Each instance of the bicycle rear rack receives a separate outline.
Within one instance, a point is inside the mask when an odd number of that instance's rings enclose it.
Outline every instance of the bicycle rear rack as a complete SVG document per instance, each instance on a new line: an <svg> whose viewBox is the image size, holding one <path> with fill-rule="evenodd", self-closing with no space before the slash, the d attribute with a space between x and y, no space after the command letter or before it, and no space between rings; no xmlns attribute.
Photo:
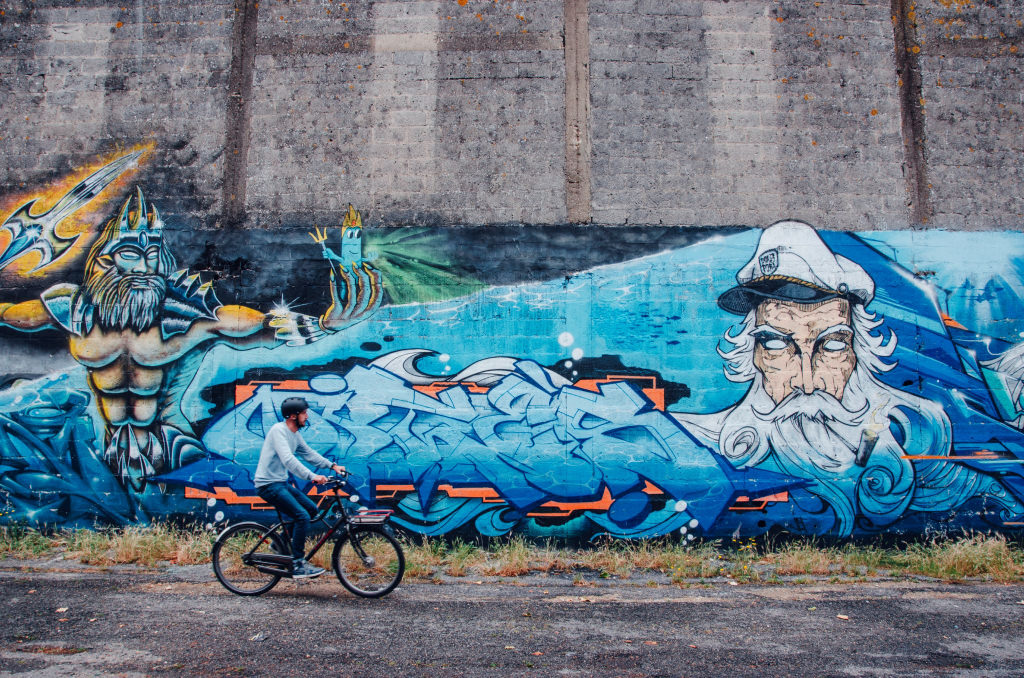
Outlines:
<svg viewBox="0 0 1024 678"><path fill-rule="evenodd" d="M354 525L380 525L385 523L394 511L386 509L365 509L350 517L350 522Z"/></svg>

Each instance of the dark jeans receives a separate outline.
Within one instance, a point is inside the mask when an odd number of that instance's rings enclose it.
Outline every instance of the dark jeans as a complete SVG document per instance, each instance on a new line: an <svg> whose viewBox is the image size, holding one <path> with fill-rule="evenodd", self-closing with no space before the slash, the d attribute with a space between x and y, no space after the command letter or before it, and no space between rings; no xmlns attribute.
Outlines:
<svg viewBox="0 0 1024 678"><path fill-rule="evenodd" d="M305 540L310 526L310 519L317 514L317 506L305 495L288 482L276 482L258 488L257 493L260 497L280 511L286 517L295 521L291 528L292 537L291 550L293 559L302 559L304 555Z"/></svg>

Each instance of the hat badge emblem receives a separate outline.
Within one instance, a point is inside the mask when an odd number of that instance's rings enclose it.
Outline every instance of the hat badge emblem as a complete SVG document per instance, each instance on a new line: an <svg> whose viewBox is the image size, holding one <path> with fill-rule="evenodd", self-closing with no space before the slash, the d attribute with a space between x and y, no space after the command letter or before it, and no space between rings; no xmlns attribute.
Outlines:
<svg viewBox="0 0 1024 678"><path fill-rule="evenodd" d="M772 275L778 268L779 262L777 249L771 249L761 254L758 259L758 262L761 269L761 274L765 276Z"/></svg>

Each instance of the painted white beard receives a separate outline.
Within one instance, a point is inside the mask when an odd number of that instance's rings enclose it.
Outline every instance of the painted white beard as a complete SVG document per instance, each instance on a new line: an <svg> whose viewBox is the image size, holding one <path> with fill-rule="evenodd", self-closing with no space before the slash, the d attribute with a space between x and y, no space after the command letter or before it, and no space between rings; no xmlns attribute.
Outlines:
<svg viewBox="0 0 1024 678"><path fill-rule="evenodd" d="M83 290L88 299L96 306L98 324L104 329L118 331L130 329L140 333L150 328L157 322L166 293L167 280L160 275L122 274L115 268L110 268L94 274L87 280Z"/></svg>
<svg viewBox="0 0 1024 678"><path fill-rule="evenodd" d="M791 498L798 510L808 511L808 515L822 515L820 506L799 504L811 494L830 508L835 520L830 530L841 537L851 535L855 529L878 530L901 518L908 511L948 511L975 497L983 496L1002 510L1002 521L1022 514L1024 507L996 480L964 466L941 459L950 452L951 432L949 419L937 404L891 387L875 378L860 361L845 388L842 402L824 393L791 395L776 407L757 377L746 397L724 416L719 439L719 450L736 468L760 467L811 482ZM915 462L910 457L915 455L928 455Z"/></svg>
<svg viewBox="0 0 1024 678"><path fill-rule="evenodd" d="M808 395L796 390L776 406L758 378L749 393L725 418L719 442L721 453L736 465L742 467L756 466L774 449L782 466L804 466L808 463L826 473L842 473L853 465L864 434L876 437L880 431L888 426L887 414L893 400L886 386L868 376L865 389L865 375L858 365L847 383L842 402L821 390Z"/></svg>

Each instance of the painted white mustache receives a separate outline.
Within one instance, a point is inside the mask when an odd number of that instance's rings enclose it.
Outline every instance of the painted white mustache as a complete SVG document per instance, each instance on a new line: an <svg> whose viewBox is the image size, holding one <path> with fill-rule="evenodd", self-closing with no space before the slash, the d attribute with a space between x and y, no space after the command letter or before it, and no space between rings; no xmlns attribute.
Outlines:
<svg viewBox="0 0 1024 678"><path fill-rule="evenodd" d="M823 423L832 422L848 426L857 426L861 425L869 409L867 398L846 398L851 401L860 400L859 406L848 407L829 393L817 389L810 394L795 390L780 403L765 411L759 410L756 402L751 404L751 413L758 419L764 422L777 422L798 417L802 417Z"/></svg>
<svg viewBox="0 0 1024 678"><path fill-rule="evenodd" d="M720 450L724 455L742 466L753 466L761 462L773 448L783 457L803 458L805 463L836 471L855 463L864 463L860 458L871 451L860 452L865 420L869 417L870 403L858 367L847 383L843 401L819 389L809 394L795 390L777 406L759 383L726 419L720 438Z"/></svg>

